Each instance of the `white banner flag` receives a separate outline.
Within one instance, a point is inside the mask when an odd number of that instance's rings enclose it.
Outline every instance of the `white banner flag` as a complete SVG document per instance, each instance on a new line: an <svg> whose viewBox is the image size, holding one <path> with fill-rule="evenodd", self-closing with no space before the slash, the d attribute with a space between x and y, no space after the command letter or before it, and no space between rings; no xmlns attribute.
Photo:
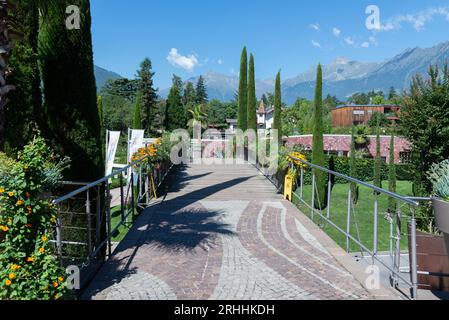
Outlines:
<svg viewBox="0 0 449 320"><path fill-rule="evenodd" d="M107 131L107 140L106 163L106 170L105 175L107 176L112 173L115 157L120 137L120 131Z"/></svg>
<svg viewBox="0 0 449 320"><path fill-rule="evenodd" d="M131 159L134 153L138 151L138 149L144 147L144 130L129 129L130 133L130 139L128 142L128 163L131 163ZM128 173L127 180L129 184L130 180L132 168L129 168ZM135 175L134 178L134 184L138 183L137 182L137 175Z"/></svg>

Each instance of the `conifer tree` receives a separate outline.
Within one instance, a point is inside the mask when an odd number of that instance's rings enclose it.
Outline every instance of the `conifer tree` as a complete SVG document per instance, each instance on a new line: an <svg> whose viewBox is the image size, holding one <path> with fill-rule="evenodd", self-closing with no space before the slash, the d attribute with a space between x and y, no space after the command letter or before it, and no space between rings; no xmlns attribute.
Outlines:
<svg viewBox="0 0 449 320"><path fill-rule="evenodd" d="M183 84L181 80L178 76L174 75L172 82L172 86L169 93L166 104L166 111L165 124L166 130L171 131L178 129L182 129L186 128L187 124L187 118L186 111L182 102L183 89Z"/></svg>
<svg viewBox="0 0 449 320"><path fill-rule="evenodd" d="M323 114L322 95L322 68L320 63L317 68L317 72L315 96L313 114L313 134L312 157L312 163L319 166L324 167L325 163L324 156L323 125L322 112ZM314 169L316 180L316 190L317 192L314 205L316 209L321 209L325 208L327 199L326 194L326 184L327 176L324 171Z"/></svg>
<svg viewBox="0 0 449 320"><path fill-rule="evenodd" d="M102 156L104 145L100 135L101 126L97 106L97 96L94 71L91 30L90 0L49 0L43 2L45 8L43 8L38 41L38 46L43 88L45 99L44 109L45 117L45 125L41 127L45 137L52 141L55 149L62 155L68 156L72 159L70 168L66 173L65 179L76 181L93 181L104 175L104 161ZM67 17L66 8L71 5L76 5L80 10L80 23L79 28L67 28L63 18Z"/></svg>
<svg viewBox="0 0 449 320"><path fill-rule="evenodd" d="M279 130L278 131L278 138L279 146L281 146L283 141L282 138L282 128L281 111L282 105L281 90L281 86L280 71L279 71L276 77L275 86L275 97L274 112L273 127L271 128Z"/></svg>
<svg viewBox="0 0 449 320"><path fill-rule="evenodd" d="M248 100L247 107L247 129L257 130L257 113L256 115L257 102L255 84L255 75L254 58L252 54L250 54L249 64L248 79L248 91L247 102Z"/></svg>
<svg viewBox="0 0 449 320"><path fill-rule="evenodd" d="M142 107L141 109L142 102L142 98L140 93L138 93L136 99L133 116L133 129L142 129Z"/></svg>
<svg viewBox="0 0 449 320"><path fill-rule="evenodd" d="M202 105L207 104L208 100L207 90L204 79L201 75L198 79L196 86L196 103Z"/></svg>
<svg viewBox="0 0 449 320"><path fill-rule="evenodd" d="M237 127L245 132L247 128L247 113L248 99L247 101L248 95L248 70L247 51L245 46L242 51L240 65L239 85L238 98L238 122Z"/></svg>
<svg viewBox="0 0 449 320"><path fill-rule="evenodd" d="M141 111L141 123L140 127L146 130L151 134L156 130L154 120L156 116L157 94L157 89L154 88L153 77L155 74L152 70L152 64L150 58L145 58L141 64L140 68L137 72L138 91L138 95L140 95L140 105L139 107Z"/></svg>

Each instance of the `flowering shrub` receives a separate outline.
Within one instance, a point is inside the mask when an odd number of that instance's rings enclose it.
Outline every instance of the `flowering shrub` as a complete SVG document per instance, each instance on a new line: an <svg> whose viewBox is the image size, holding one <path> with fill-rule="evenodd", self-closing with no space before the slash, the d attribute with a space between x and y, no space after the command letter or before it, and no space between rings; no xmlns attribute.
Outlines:
<svg viewBox="0 0 449 320"><path fill-rule="evenodd" d="M307 161L307 160L306 156L299 152L293 152L289 154L287 161L294 164L297 167L301 167L305 168L306 166L306 164L301 161ZM295 158L297 159L292 159ZM297 160L298 159L300 160Z"/></svg>
<svg viewBox="0 0 449 320"><path fill-rule="evenodd" d="M172 144L168 135L165 136L155 141L155 142L142 148L138 149L138 151L132 155L131 161L134 162L143 159L143 162L148 164L150 168L157 167L163 162L169 159L170 153L170 149Z"/></svg>
<svg viewBox="0 0 449 320"><path fill-rule="evenodd" d="M58 161L42 138L36 138L19 153L17 161L13 162L8 175L0 175L0 299L18 300L23 299L60 299L67 293L64 276L64 271L54 253L54 248L49 241L52 226L56 223L57 211L46 195L53 189L61 178L61 172L68 164L68 159Z"/></svg>

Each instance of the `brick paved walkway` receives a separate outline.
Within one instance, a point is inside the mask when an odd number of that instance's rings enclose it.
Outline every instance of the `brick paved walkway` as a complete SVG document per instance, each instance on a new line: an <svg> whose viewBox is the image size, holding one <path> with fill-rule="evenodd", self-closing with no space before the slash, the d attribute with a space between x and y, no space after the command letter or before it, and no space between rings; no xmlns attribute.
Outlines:
<svg viewBox="0 0 449 320"><path fill-rule="evenodd" d="M84 295L85 299L234 299L368 299L372 297L353 276L343 267L318 238L327 237L312 227L310 221L290 203L281 199L272 185L251 165L201 166L179 167L171 174L165 198L141 213L133 228L117 248L113 257L102 268Z"/></svg>

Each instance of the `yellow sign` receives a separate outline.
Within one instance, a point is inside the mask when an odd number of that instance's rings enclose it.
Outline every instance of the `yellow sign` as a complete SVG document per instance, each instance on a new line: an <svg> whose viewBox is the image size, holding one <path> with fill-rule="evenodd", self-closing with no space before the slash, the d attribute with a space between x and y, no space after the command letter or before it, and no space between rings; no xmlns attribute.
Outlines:
<svg viewBox="0 0 449 320"><path fill-rule="evenodd" d="M292 201L292 197L293 181L293 176L289 175L287 175L285 176L284 189L284 199L291 201Z"/></svg>

